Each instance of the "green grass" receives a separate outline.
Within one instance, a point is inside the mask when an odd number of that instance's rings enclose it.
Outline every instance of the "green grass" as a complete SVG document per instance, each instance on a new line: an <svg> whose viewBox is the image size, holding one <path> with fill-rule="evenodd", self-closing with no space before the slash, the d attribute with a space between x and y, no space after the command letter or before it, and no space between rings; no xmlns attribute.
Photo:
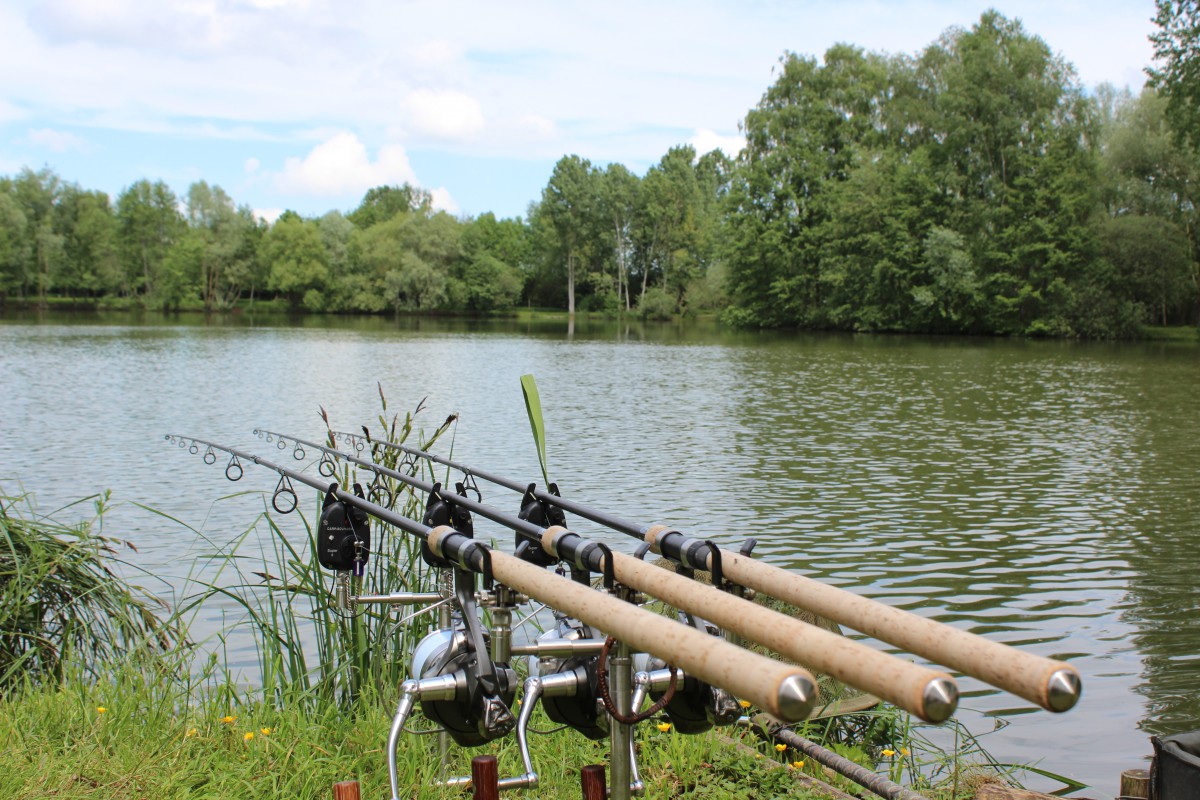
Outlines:
<svg viewBox="0 0 1200 800"><path fill-rule="evenodd" d="M294 706L270 707L250 696L230 697L219 681L186 688L169 680L147 681L145 673L127 669L102 682L71 680L61 686L29 686L0 704L0 741L6 742L5 769L0 771L0 791L8 798L230 798L329 799L333 782L359 780L364 798L388 797L384 748L391 714L382 702L363 703L364 713L349 713L327 704L315 712ZM796 784L792 769L766 770L772 756L733 749L716 734L688 737L642 725L638 730L641 770L648 784L647 797L817 797ZM532 755L542 783L532 795L543 798L578 798L580 766L607 762L607 742L594 743L568 730L531 738ZM462 792L438 789L439 760L436 737L404 736L401 745L400 761L404 798L464 797ZM508 740L468 751L450 748L449 774L469 775L471 756L488 753L498 756L501 777L524 771L514 743ZM539 711L534 728L548 728L550 724Z"/></svg>
<svg viewBox="0 0 1200 800"><path fill-rule="evenodd" d="M1157 341L1185 342L1194 343L1200 342L1200 329L1195 326L1175 326L1171 327L1143 326L1141 330L1141 337L1146 340Z"/></svg>

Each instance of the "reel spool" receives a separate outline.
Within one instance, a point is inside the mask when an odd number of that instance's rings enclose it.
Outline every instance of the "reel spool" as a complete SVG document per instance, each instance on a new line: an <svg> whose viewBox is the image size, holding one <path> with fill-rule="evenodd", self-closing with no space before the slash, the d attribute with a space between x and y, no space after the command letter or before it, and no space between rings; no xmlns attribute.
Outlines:
<svg viewBox="0 0 1200 800"><path fill-rule="evenodd" d="M673 695L661 710L680 734L697 734L706 732L715 726L733 725L739 720L743 712L738 700L731 693L686 674L681 673ZM665 695L668 676L667 665L663 660L644 654L638 654L634 656L635 671L649 674L658 679L651 682L648 687L648 694L656 703Z"/></svg>
<svg viewBox="0 0 1200 800"><path fill-rule="evenodd" d="M567 725L592 740L601 739L609 735L609 719L599 699L597 683L597 656L580 654L562 657L551 656L529 657L529 673L544 679L552 675L574 676L574 691L569 694L546 692L542 697L542 704L549 718L558 724ZM560 617L555 627L539 636L537 642L593 640L595 636L587 626L565 617Z"/></svg>
<svg viewBox="0 0 1200 800"><path fill-rule="evenodd" d="M457 628L434 630L417 645L412 658L411 675L417 681L423 683L431 679L453 679L453 691L431 697L419 696L423 714L446 730L450 737L460 746L474 747L504 736L513 729L514 720L508 710L514 700L518 681L515 671L505 665L495 664L496 694L489 694L480 679L479 660L465 631Z"/></svg>

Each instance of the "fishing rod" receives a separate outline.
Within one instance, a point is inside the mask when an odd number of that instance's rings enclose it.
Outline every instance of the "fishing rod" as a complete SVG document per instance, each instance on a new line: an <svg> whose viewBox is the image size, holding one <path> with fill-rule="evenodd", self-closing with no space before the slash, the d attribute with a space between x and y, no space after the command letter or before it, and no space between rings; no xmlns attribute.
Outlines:
<svg viewBox="0 0 1200 800"><path fill-rule="evenodd" d="M444 559L455 568L456 592L467 630L438 630L419 643L412 657L413 679L404 682L388 741L389 776L395 798L398 794L397 748L399 736L416 702L460 743L469 746L506 735L514 725L510 708L515 692L515 673L503 663L491 663L486 642L473 623L474 574L482 574L485 591L499 604L513 604L522 596L537 600L607 634L619 643L617 662L635 648L670 663L706 683L723 688L779 718L794 722L806 718L817 696L815 680L807 670L753 653L698 629L642 609L618 597L487 547L448 525L427 526L369 500L357 484L353 493L343 491L336 481L329 483L240 450L193 437L168 434L166 438L196 454L203 445L205 463L215 464L217 450L230 455L225 477L237 481L244 475L243 460L275 471L280 477L271 503L280 511L296 509L294 480L326 494L315 547L322 566L340 571L360 571L369 553L369 515L420 539L434 558ZM629 795L630 720L619 720L614 729L612 755L614 797ZM580 554L579 567L606 574L606 583L613 587L612 553L602 545L593 545ZM612 689L616 702L605 701L609 713L629 714L629 679L622 680L618 669ZM501 785L527 785L528 775ZM451 729L447 718L462 725Z"/></svg>
<svg viewBox="0 0 1200 800"><path fill-rule="evenodd" d="M365 435L343 432L332 433L360 451L368 444L385 447L458 470L471 479L477 478L520 493L544 505L578 515L610 529L641 539L654 551L688 568L711 572L715 580L723 578L804 609L1009 692L1050 711L1063 713L1073 707L1081 697L1082 681L1077 669L1062 661L1041 657L802 576L749 557L748 550L738 554L719 551L711 542L700 540L661 524L641 524L560 496L556 485L551 483L548 492L411 447L372 439L364 427Z"/></svg>
<svg viewBox="0 0 1200 800"><path fill-rule="evenodd" d="M693 614L818 671L877 696L925 720L939 724L951 716L957 705L958 687L948 674L917 665L731 594L621 553L612 553L612 564L617 581L657 598L678 609ZM478 514L511 529L528 542L539 543L544 553L575 564L599 546L560 525L547 524L530 514L514 516L460 494L442 493L439 484L432 484L405 473L290 434L258 429L255 433L320 451L324 457L339 458L428 494L431 504L444 502ZM519 556L530 551L524 541L516 548Z"/></svg>

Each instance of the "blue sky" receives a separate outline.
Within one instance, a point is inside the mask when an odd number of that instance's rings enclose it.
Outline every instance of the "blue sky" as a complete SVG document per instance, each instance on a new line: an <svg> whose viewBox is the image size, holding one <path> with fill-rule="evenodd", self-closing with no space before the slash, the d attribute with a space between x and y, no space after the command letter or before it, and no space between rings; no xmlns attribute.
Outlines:
<svg viewBox="0 0 1200 800"><path fill-rule="evenodd" d="M603 3L359 0L0 0L0 176L47 165L67 180L114 195L140 178L162 179L182 195L193 180L205 179L270 219L286 207L307 215L354 208L370 186L407 181L431 190L438 206L462 215L521 216L543 188L558 157L574 152L598 164L621 162L640 175L676 143L737 151L739 122L772 81L772 69L785 51L819 56L837 41L889 53L916 53L953 25L969 27L989 6L1017 19L1075 66L1085 87L1106 82L1139 89L1151 57L1152 0L1017 0L1009 3L938 0L754 0L750 2L609 0Z"/></svg>

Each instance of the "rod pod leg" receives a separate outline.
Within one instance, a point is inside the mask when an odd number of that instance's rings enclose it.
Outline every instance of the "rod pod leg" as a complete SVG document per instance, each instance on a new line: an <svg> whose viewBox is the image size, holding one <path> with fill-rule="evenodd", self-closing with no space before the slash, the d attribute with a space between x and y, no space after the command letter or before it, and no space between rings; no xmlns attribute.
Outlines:
<svg viewBox="0 0 1200 800"><path fill-rule="evenodd" d="M401 696L389 733L387 744L387 757L390 786L393 800L399 800L399 783L397 757L397 750L400 736L417 700L453 699L457 690L455 675L451 675L420 680L408 679L401 686Z"/></svg>
<svg viewBox="0 0 1200 800"><path fill-rule="evenodd" d="M632 793L632 727L610 718L610 745L611 775L610 794L611 800L630 800ZM608 669L610 694L617 710L624 715L631 714L632 660L629 644L617 641L615 655L610 657Z"/></svg>

